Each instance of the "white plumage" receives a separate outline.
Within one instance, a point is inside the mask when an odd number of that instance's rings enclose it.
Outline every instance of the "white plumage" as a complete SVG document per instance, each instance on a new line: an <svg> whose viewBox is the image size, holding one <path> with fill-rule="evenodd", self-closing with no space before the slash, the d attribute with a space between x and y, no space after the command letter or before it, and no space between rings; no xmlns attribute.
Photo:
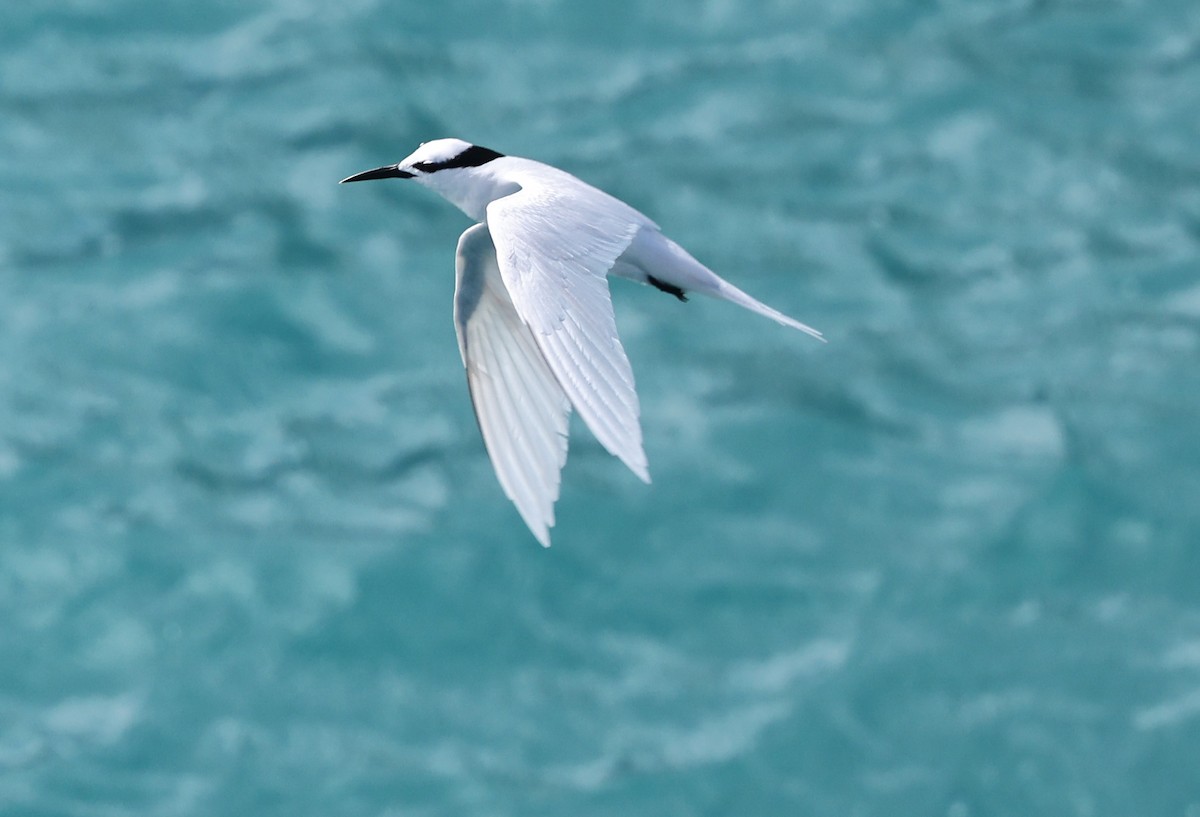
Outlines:
<svg viewBox="0 0 1200 817"><path fill-rule="evenodd" d="M574 408L603 446L646 482L650 481L639 421L639 406L631 367L618 337L607 280L610 274L653 285L680 298L693 291L730 301L820 339L821 333L759 302L714 274L661 232L656 224L632 207L558 169L530 160L507 156L454 138L425 143L404 161L352 176L342 181L406 177L436 191L478 222L460 236L456 258L455 324L476 417L501 486L539 542L548 547L562 468L566 461L569 412Z"/></svg>

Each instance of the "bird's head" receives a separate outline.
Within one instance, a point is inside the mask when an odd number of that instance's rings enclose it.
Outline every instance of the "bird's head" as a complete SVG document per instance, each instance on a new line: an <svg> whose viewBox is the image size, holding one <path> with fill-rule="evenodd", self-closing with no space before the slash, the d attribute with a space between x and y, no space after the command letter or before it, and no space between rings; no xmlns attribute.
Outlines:
<svg viewBox="0 0 1200 817"><path fill-rule="evenodd" d="M445 138L423 143L409 156L397 164L384 166L343 178L342 183L391 178L411 179L435 191L474 217L479 217L474 211L478 209L475 198L486 197L478 206L485 206L491 199L488 181L491 175L482 173L477 169L504 155L493 150L453 138Z"/></svg>

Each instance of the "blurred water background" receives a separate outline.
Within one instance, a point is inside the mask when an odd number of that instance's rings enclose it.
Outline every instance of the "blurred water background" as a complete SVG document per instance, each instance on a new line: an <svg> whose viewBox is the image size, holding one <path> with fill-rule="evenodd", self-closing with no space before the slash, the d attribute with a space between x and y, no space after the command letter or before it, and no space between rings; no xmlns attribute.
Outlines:
<svg viewBox="0 0 1200 817"><path fill-rule="evenodd" d="M371 0L66 0L3 4L0 17L0 813L7 815L1049 815L1200 815L1200 5L1191 0L862 0L579 3L549 0L438 3ZM427 191L397 183L337 187L340 177L405 157L420 141L450 135L561 166L640 207L700 258L750 292L827 332L827 347L728 305L615 283L618 321L638 379L653 486L643 486L577 426L552 549L538 547L495 482L472 417L452 329L453 246L467 220Z"/></svg>

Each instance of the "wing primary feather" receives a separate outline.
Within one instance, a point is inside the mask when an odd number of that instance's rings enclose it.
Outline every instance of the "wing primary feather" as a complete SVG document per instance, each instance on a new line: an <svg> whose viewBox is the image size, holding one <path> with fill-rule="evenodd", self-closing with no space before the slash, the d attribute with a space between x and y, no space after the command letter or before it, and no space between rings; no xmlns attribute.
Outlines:
<svg viewBox="0 0 1200 817"><path fill-rule="evenodd" d="M488 227L481 224L468 229L460 239L456 265L458 279L455 302L456 327L476 419L500 485L538 541L546 547L550 544L549 530L554 525L554 505L559 493L559 474L565 462L570 402L539 348L532 333L516 311L501 276Z"/></svg>
<svg viewBox="0 0 1200 817"><path fill-rule="evenodd" d="M531 459L523 456L519 450L520 438L518 418L514 417L512 397L490 343L476 343L475 347L485 359L486 371L475 373L472 393L485 443L504 492L515 505L529 528L544 545L548 544L548 529L554 523L553 504L558 495L553 489L548 497L545 483L539 483L529 466Z"/></svg>
<svg viewBox="0 0 1200 817"><path fill-rule="evenodd" d="M512 347L506 345L501 347L508 360L509 367L505 370L512 372L519 383L514 384L510 378L504 378L501 385L509 395L511 408L519 412L521 416L509 417L514 429L514 436L517 442L524 442L553 461L559 461L559 454L552 442L543 435L534 434L531 430L555 422L544 403L536 399L537 387L527 379L524 362L518 359ZM526 331L524 327L519 327L517 331ZM514 385L520 386L516 390L512 389ZM540 487L547 487L544 483Z"/></svg>
<svg viewBox="0 0 1200 817"><path fill-rule="evenodd" d="M504 453L501 458L506 462L508 472L512 475L516 492L524 489L522 505L537 501L538 487L526 461L519 455L521 444L530 442L529 435L525 434L520 418L517 414L514 396L504 369L496 354L496 344L484 343L484 353L490 364L490 373L483 374L490 380L489 385L495 392L494 404L497 414L496 419L500 425L495 439L502 445Z"/></svg>
<svg viewBox="0 0 1200 817"><path fill-rule="evenodd" d="M583 384L576 373L579 368L578 360L563 361L562 354L572 354L557 347L546 348L548 358L556 370L567 372L566 380L563 384L569 396L573 397L575 408L604 447L624 462L643 481L649 482L647 466L641 444L640 428L636 421L636 411L632 423L623 423L617 411L602 398L592 396L588 399L577 396L591 394L587 387L594 384Z"/></svg>

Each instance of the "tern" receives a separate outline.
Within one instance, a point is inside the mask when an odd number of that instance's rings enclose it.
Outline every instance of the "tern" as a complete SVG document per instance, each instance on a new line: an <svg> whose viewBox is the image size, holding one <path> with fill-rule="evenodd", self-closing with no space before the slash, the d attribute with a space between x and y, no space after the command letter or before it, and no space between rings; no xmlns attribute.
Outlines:
<svg viewBox="0 0 1200 817"><path fill-rule="evenodd" d="M568 419L574 408L600 443L647 484L650 479L639 420L640 410L631 367L618 336L607 279L609 274L650 285L685 302L691 292L726 300L822 340L822 333L764 304L722 279L661 232L657 224L634 208L562 170L533 160L509 156L455 138L426 142L403 161L349 176L341 183L383 179L409 179L436 192L477 223L462 232L457 245L454 321L474 412L499 483L537 540L548 548L568 445Z"/></svg>

